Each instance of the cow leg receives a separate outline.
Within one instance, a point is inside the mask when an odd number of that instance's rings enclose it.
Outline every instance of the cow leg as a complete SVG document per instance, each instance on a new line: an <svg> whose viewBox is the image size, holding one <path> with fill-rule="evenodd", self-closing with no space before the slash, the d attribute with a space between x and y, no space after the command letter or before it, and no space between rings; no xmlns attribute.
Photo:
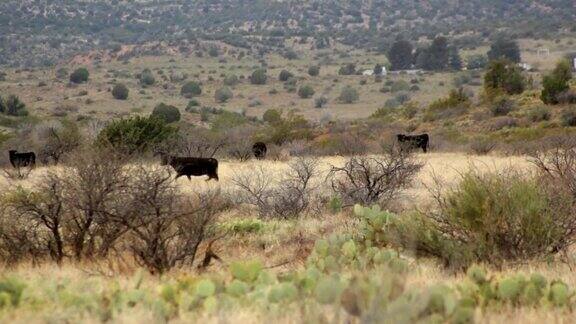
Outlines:
<svg viewBox="0 0 576 324"><path fill-rule="evenodd" d="M191 176L189 175L187 175L188 180L191 181Z"/></svg>
<svg viewBox="0 0 576 324"><path fill-rule="evenodd" d="M182 174L177 174L175 178L176 179L177 179L182 176L184 175Z"/></svg>

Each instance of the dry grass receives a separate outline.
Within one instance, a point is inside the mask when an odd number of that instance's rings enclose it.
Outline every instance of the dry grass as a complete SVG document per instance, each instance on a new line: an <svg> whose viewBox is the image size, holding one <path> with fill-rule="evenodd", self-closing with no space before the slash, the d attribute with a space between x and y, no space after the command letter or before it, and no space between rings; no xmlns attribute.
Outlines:
<svg viewBox="0 0 576 324"><path fill-rule="evenodd" d="M267 221L263 230L259 233L231 235L217 242L215 249L223 259L225 263L215 263L209 268L209 272L225 272L228 264L234 260L261 259L269 267L289 261L289 264L273 269L280 272L290 269L300 269L316 239L324 238L333 233L354 232L358 227L357 220L345 213L317 218L304 218L298 221ZM48 264L33 267L27 263L16 268L2 271L3 276L16 276L25 280L28 286L49 287L60 284L82 290L105 291L114 287L131 288L139 271L133 265L126 268L107 268L106 264L85 263L77 264L65 262L61 267ZM436 177L453 184L460 173L472 168L482 171L496 171L511 167L530 171L530 164L524 157L473 156L453 153L433 153L417 156L425 165L414 188L405 193L402 201L407 205L414 204L418 207L424 207L428 199L426 188ZM495 312L482 313L479 309L476 314L477 323L526 323L531 322L572 323L574 314L570 310L541 308L505 308ZM0 314L1 321L17 323L32 322L57 322L67 320L95 323L101 319L77 314L61 300L56 308L49 308L45 306L25 307ZM283 172L287 167L286 162L252 161L244 163L223 161L220 168L220 183L207 183L201 178L196 178L191 181L184 179L177 181L186 190L194 191L212 187L230 188L232 176L237 172L261 166L277 173ZM302 314L295 313L287 318L270 318L271 315L247 309L237 309L233 311L200 316L200 318L188 318L184 315L172 321L178 323L191 321L209 323L259 323L273 321L284 323L294 323L303 321ZM407 284L414 288L427 286L441 282L452 285L463 279L463 275L454 275L444 270L441 265L432 260L410 260L410 271L407 278ZM576 274L564 263L530 263L505 267L499 272L492 272L496 276L519 272L527 274L538 272L549 278L560 278L572 287L576 287ZM153 310L138 307L114 317L114 323L162 322L154 314ZM163 282L191 274L189 269L172 270L161 279L144 273L142 285L152 291L158 291ZM4 180L0 185L20 185L31 187L48 169L39 167L29 179L10 183ZM342 165L346 160L341 157L325 157L320 160L321 170L326 173L332 165ZM247 211L234 210L220 218L221 223L254 216ZM330 318L330 309L325 310Z"/></svg>

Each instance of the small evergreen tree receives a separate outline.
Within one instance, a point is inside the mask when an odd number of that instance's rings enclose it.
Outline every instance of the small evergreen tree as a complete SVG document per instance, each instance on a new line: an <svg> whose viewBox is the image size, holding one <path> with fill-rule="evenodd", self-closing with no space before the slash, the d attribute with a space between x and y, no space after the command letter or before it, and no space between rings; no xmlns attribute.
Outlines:
<svg viewBox="0 0 576 324"><path fill-rule="evenodd" d="M302 98L304 99L312 97L315 93L314 89L313 88L310 84L306 84L306 85L301 86L298 91L298 95Z"/></svg>
<svg viewBox="0 0 576 324"><path fill-rule="evenodd" d="M380 64L376 64L374 68L374 75L376 75L377 76L382 74L383 72L383 66Z"/></svg>
<svg viewBox="0 0 576 324"><path fill-rule="evenodd" d="M124 84L120 83L119 83L115 85L112 91L112 94L115 99L120 100L124 100L128 99L129 91L129 90Z"/></svg>
<svg viewBox="0 0 576 324"><path fill-rule="evenodd" d="M185 97L186 98L190 98L195 96L199 96L202 92L202 89L199 83L194 81L189 81L182 86L181 91L181 95Z"/></svg>
<svg viewBox="0 0 576 324"><path fill-rule="evenodd" d="M342 66L339 70L338 74L341 75L354 75L356 72L356 67L354 63L347 63L346 65Z"/></svg>
<svg viewBox="0 0 576 324"><path fill-rule="evenodd" d="M261 85L266 84L267 80L267 77L266 70L262 68L255 70L252 74L250 78L251 83L255 85Z"/></svg>
<svg viewBox="0 0 576 324"><path fill-rule="evenodd" d="M145 152L151 149L157 145L167 140L176 134L176 129L167 125L162 119L153 117L145 117L137 116L132 118L117 120L111 123L101 131L97 138L97 143L101 145L109 145L121 152L127 154L132 154L138 152Z"/></svg>
<svg viewBox="0 0 576 324"><path fill-rule="evenodd" d="M449 54L449 65L450 69L454 71L458 71L462 70L463 65L462 60L456 47L450 47Z"/></svg>
<svg viewBox="0 0 576 324"><path fill-rule="evenodd" d="M411 68L413 61L413 46L409 41L399 38L392 44L390 49L387 54L388 59L391 64L391 70L406 70Z"/></svg>
<svg viewBox="0 0 576 324"><path fill-rule="evenodd" d="M499 59L501 60L492 61L489 66L484 78L484 84L485 92L490 98L494 98L503 92L507 94L519 94L524 91L526 82L521 70L515 63L505 59Z"/></svg>
<svg viewBox="0 0 576 324"><path fill-rule="evenodd" d="M238 84L239 82L239 80L237 76L233 74L232 74L225 76L223 83L227 86L234 86Z"/></svg>
<svg viewBox="0 0 576 324"><path fill-rule="evenodd" d="M27 116L28 114L28 110L27 112L26 106L20 99L20 98L15 95L11 95L2 103L4 104L0 104L0 108L6 115L13 116Z"/></svg>
<svg viewBox="0 0 576 324"><path fill-rule="evenodd" d="M70 76L70 82L77 84L83 83L88 81L89 77L89 71L85 68L77 68Z"/></svg>
<svg viewBox="0 0 576 324"><path fill-rule="evenodd" d="M284 82L293 77L295 76L290 72L286 70L282 70L279 75L279 81Z"/></svg>
<svg viewBox="0 0 576 324"><path fill-rule="evenodd" d="M320 66L314 65L316 66L310 66L308 69L308 74L311 76L318 76L320 72Z"/></svg>
<svg viewBox="0 0 576 324"><path fill-rule="evenodd" d="M168 124L179 121L181 117L180 111L177 107L163 103L159 103L154 109L151 116L159 119L163 121Z"/></svg>
<svg viewBox="0 0 576 324"><path fill-rule="evenodd" d="M339 99L342 103L350 104L355 102L359 100L359 94L357 90L350 86L345 86L342 90L340 94Z"/></svg>
<svg viewBox="0 0 576 324"><path fill-rule="evenodd" d="M154 84L155 82L155 78L151 70L150 69L146 69L144 70L143 70L139 77L139 81L142 86L150 86Z"/></svg>
<svg viewBox="0 0 576 324"><path fill-rule="evenodd" d="M488 58L491 60L507 59L508 60L515 63L520 63L521 59L520 49L517 42L513 40L500 36L491 44L491 48L488 52Z"/></svg>
<svg viewBox="0 0 576 324"><path fill-rule="evenodd" d="M544 76L543 81L543 89L541 95L541 99L544 103L549 104L559 104L558 95L570 89L569 83L572 78L572 74L570 64L567 60L563 60L558 63L553 71L549 74Z"/></svg>
<svg viewBox="0 0 576 324"><path fill-rule="evenodd" d="M224 87L217 89L215 92L215 98L216 102L223 103L233 98L233 93L230 88L226 87Z"/></svg>

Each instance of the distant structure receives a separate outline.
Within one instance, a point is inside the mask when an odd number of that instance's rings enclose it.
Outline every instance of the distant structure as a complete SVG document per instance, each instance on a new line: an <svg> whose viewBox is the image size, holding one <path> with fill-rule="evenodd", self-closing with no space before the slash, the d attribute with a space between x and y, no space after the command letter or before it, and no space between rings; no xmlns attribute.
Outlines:
<svg viewBox="0 0 576 324"><path fill-rule="evenodd" d="M526 71L532 71L533 69L533 68L530 64L526 63L518 63L518 66L522 69Z"/></svg>
<svg viewBox="0 0 576 324"><path fill-rule="evenodd" d="M537 51L537 56L540 57L546 57L550 55L550 50L547 48L538 48Z"/></svg>
<svg viewBox="0 0 576 324"><path fill-rule="evenodd" d="M403 70L391 71L390 74L395 75L405 74L410 75L419 75L424 73L424 71L420 69L414 69L412 70Z"/></svg>
<svg viewBox="0 0 576 324"><path fill-rule="evenodd" d="M375 76L374 69L366 69L368 70L364 70L362 73L363 76ZM383 76L387 75L387 72L386 67L382 66L382 72L378 75Z"/></svg>

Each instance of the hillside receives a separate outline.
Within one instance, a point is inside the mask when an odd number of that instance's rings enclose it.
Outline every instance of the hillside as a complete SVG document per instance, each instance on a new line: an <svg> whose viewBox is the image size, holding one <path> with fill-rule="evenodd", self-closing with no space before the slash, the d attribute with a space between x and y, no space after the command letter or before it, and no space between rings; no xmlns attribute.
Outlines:
<svg viewBox="0 0 576 324"><path fill-rule="evenodd" d="M0 2L0 63L16 66L49 65L57 63L73 54L97 48L118 49L119 44L139 44L156 41L168 41L184 49L199 39L218 39L233 45L263 52L280 49L285 46L283 39L289 36L300 36L300 42L316 48L328 46L337 42L368 49L385 49L393 37L401 32L414 39L442 34L458 35L457 41L466 46L477 46L487 37L506 30L518 37L535 38L553 38L575 31L573 22L576 17L576 6L572 0L502 1L470 0L466 1L444 0L415 1L367 0L272 1L220 0L188 1L184 0L140 1L101 0L93 1L39 0L8 0Z"/></svg>

